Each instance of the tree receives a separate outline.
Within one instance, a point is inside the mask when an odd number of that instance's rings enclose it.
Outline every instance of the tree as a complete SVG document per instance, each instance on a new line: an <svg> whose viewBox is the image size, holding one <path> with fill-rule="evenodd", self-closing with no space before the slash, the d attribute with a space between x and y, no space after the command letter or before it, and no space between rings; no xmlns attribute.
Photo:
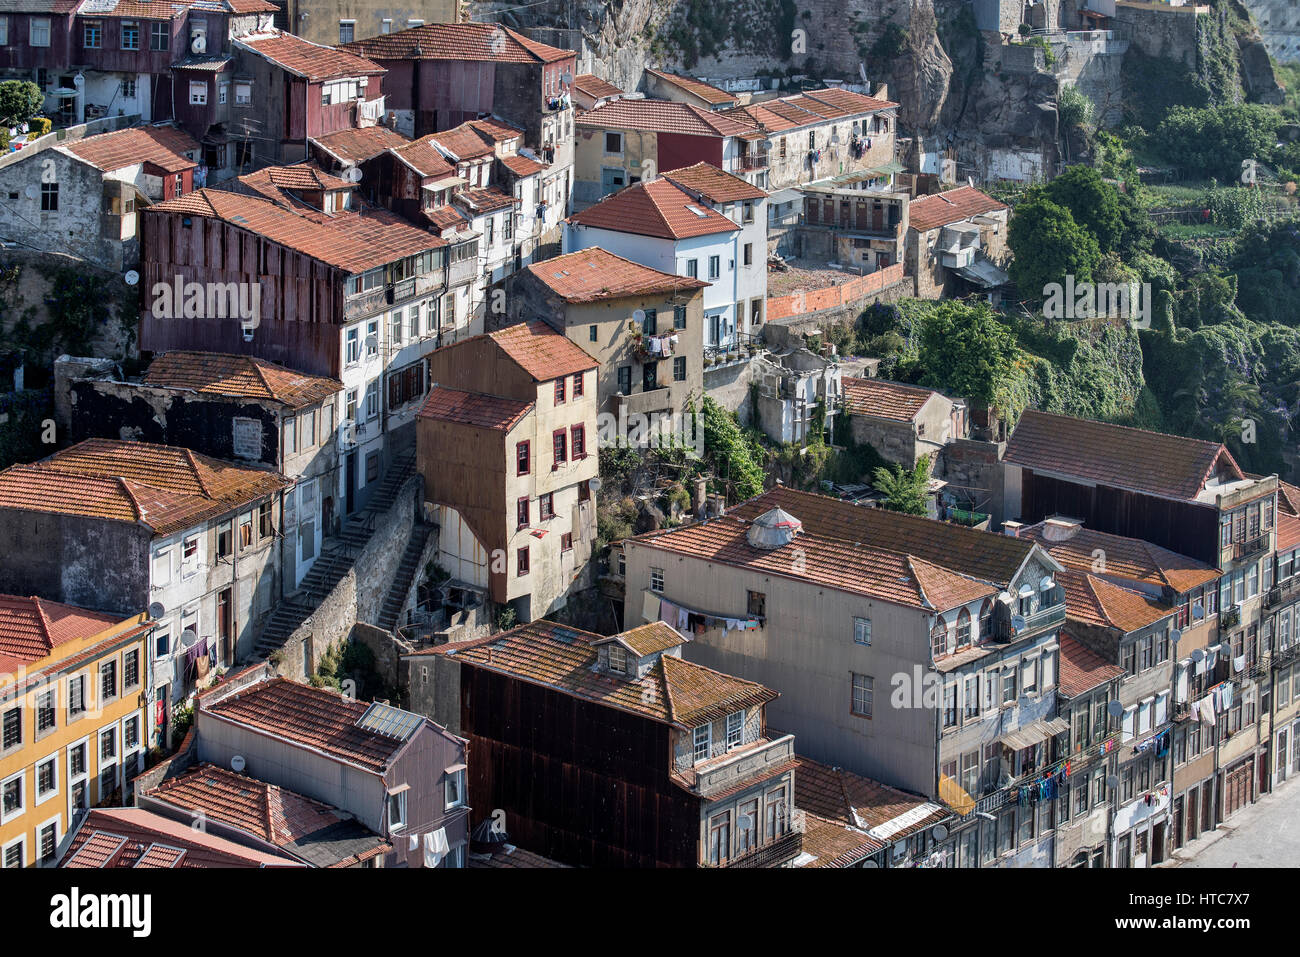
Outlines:
<svg viewBox="0 0 1300 957"><path fill-rule="evenodd" d="M911 470L904 471L898 464L876 468L873 477L873 486L885 496L883 507L890 510L916 515L927 515L927 498L932 459L924 455Z"/></svg>
<svg viewBox="0 0 1300 957"><path fill-rule="evenodd" d="M970 304L952 300L944 300L935 305L921 326L918 360L923 370L922 384L942 389L951 394L983 402L992 402L998 387L1009 373L1017 350L1015 338L1011 330L985 302Z"/></svg>
<svg viewBox="0 0 1300 957"><path fill-rule="evenodd" d="M1069 210L1074 221L1088 230L1096 240L1101 253L1107 253L1114 249L1122 234L1122 223L1118 191L1103 180L1099 170L1085 166L1077 165L1071 167L1047 185L1044 193L1053 202Z"/></svg>
<svg viewBox="0 0 1300 957"><path fill-rule="evenodd" d="M11 80L0 82L0 126L13 127L27 123L31 118L41 113L44 107L44 93L35 82Z"/></svg>
<svg viewBox="0 0 1300 957"><path fill-rule="evenodd" d="M734 490L736 500L746 500L762 493L764 473L762 463L740 429L735 416L706 396L703 401L704 425L704 456L712 468L713 473L722 490Z"/></svg>
<svg viewBox="0 0 1300 957"><path fill-rule="evenodd" d="M1073 275L1076 282L1089 282L1100 257L1100 249L1091 232L1077 224L1069 210L1052 201L1041 193L1037 193L1016 207L1008 232L1008 243L1014 255L1009 274L1024 298L1035 299L1045 295L1045 288L1052 283L1062 283L1067 275Z"/></svg>
<svg viewBox="0 0 1300 957"><path fill-rule="evenodd" d="M1226 176L1235 181L1241 177L1243 162L1248 160L1265 161L1273 154L1280 119L1277 113L1257 104L1227 104L1199 109L1182 106L1172 108L1157 127L1154 143L1166 159L1192 176Z"/></svg>

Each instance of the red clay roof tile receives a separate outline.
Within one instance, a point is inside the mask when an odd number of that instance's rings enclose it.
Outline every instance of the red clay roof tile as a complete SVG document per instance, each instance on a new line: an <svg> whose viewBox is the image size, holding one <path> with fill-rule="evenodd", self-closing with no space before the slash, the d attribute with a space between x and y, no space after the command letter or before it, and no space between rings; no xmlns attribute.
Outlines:
<svg viewBox="0 0 1300 957"><path fill-rule="evenodd" d="M383 126L375 126L362 129L346 129L311 139L343 164L358 164L370 159L391 148L399 149L413 142L400 133Z"/></svg>
<svg viewBox="0 0 1300 957"><path fill-rule="evenodd" d="M254 52L286 71L313 81L319 81L343 77L371 76L384 74L386 69L376 63L345 49L324 46L302 39L294 34L277 31L270 33L235 38L232 42Z"/></svg>
<svg viewBox="0 0 1300 957"><path fill-rule="evenodd" d="M842 380L845 410L850 414L856 414L904 422L912 421L927 401L939 393L930 389L870 378L846 377Z"/></svg>
<svg viewBox="0 0 1300 957"><path fill-rule="evenodd" d="M535 403L438 387L432 389L417 417L438 420L499 431L507 431L535 407Z"/></svg>
<svg viewBox="0 0 1300 957"><path fill-rule="evenodd" d="M743 179L705 162L700 162L691 166L665 172L663 176L684 189L715 203L726 203L767 198L768 193L762 189L749 183Z"/></svg>
<svg viewBox="0 0 1300 957"><path fill-rule="evenodd" d="M529 265L527 270L549 288L568 302L582 303L629 297L656 295L669 295L706 288L708 283L704 281L662 272L624 259L597 246Z"/></svg>
<svg viewBox="0 0 1300 957"><path fill-rule="evenodd" d="M737 231L740 227L712 209L696 203L693 196L664 177L650 182L634 184L608 196L586 209L569 217L568 222L575 225L675 240L705 235Z"/></svg>
<svg viewBox="0 0 1300 957"><path fill-rule="evenodd" d="M49 656L57 647L68 642L93 637L123 622L122 615L93 611L36 597L0 595L0 661L9 660L30 664Z"/></svg>
<svg viewBox="0 0 1300 957"><path fill-rule="evenodd" d="M519 33L495 23L464 22L460 23L430 23L383 35L355 41L339 48L364 56L384 60L426 59L435 60L486 61L527 64L548 63L577 57L573 51L559 49L534 41Z"/></svg>
<svg viewBox="0 0 1300 957"><path fill-rule="evenodd" d="M1056 578L1066 593L1067 619L1091 625L1114 628L1127 635L1173 615L1175 609L1140 594L1087 573L1064 570Z"/></svg>
<svg viewBox="0 0 1300 957"><path fill-rule="evenodd" d="M698 80L648 68L647 73L658 78L667 83L691 94L703 100L711 106L730 105L735 105L739 101L735 96L717 88Z"/></svg>
<svg viewBox="0 0 1300 957"><path fill-rule="evenodd" d="M908 206L909 227L920 232L924 232L969 219L974 216L994 211L1008 209L1006 205L996 200L974 187L967 186L913 199Z"/></svg>
<svg viewBox="0 0 1300 957"><path fill-rule="evenodd" d="M754 123L727 113L714 113L693 105L674 101L647 99L620 99L602 104L591 110L580 112L575 120L575 126L601 129L634 130L684 134L713 137L738 136L754 130Z"/></svg>
<svg viewBox="0 0 1300 957"><path fill-rule="evenodd" d="M173 126L141 126L88 137L69 145L65 148L81 159L102 171L109 172L139 164L148 164L159 168L168 173L175 173L196 167L199 162L184 155L199 151L199 144L187 133Z"/></svg>
<svg viewBox="0 0 1300 957"><path fill-rule="evenodd" d="M334 379L301 373L256 357L218 353L177 351L157 356L142 376L144 384L159 387L190 390L205 394L263 399L281 404L290 409L301 408L324 400L342 390L342 383Z"/></svg>
<svg viewBox="0 0 1300 957"><path fill-rule="evenodd" d="M1095 652L1064 632L1060 635L1060 664L1057 692L1071 698L1075 697L1125 674L1124 669L1107 661Z"/></svg>

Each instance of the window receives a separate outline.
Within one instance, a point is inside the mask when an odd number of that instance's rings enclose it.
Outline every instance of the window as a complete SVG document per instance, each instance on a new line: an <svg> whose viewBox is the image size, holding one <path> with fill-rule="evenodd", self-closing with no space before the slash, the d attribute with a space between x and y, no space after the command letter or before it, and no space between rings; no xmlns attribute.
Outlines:
<svg viewBox="0 0 1300 957"><path fill-rule="evenodd" d="M445 789L445 810L463 806L466 792L465 782L466 770L462 767L448 773L446 778Z"/></svg>
<svg viewBox="0 0 1300 957"><path fill-rule="evenodd" d="M720 256L709 256L708 265L709 272L707 277L711 280L717 280L720 276Z"/></svg>
<svg viewBox="0 0 1300 957"><path fill-rule="evenodd" d="M525 475L529 474L530 464L530 445L529 441L523 441L518 443L516 449L517 471L517 475Z"/></svg>
<svg viewBox="0 0 1300 957"><path fill-rule="evenodd" d="M622 154L623 150L622 139L622 134L618 132L606 132L604 140L604 151L606 155L617 155Z"/></svg>
<svg viewBox="0 0 1300 957"><path fill-rule="evenodd" d="M169 32L170 22L152 22L150 28L150 49L153 51L168 51L170 43L170 37Z"/></svg>
<svg viewBox="0 0 1300 957"><path fill-rule="evenodd" d="M407 809L407 791L403 790L396 793L388 793L388 822L390 831L397 831L405 828L407 821L406 815Z"/></svg>
<svg viewBox="0 0 1300 957"><path fill-rule="evenodd" d="M1006 668L1003 672L1002 677L1002 700L1003 704L1007 704L1014 703L1017 699L1017 689L1016 684L1017 676L1015 667L1011 666Z"/></svg>
<svg viewBox="0 0 1300 957"><path fill-rule="evenodd" d="M620 366L617 371L617 385L619 394L624 395L631 395L632 366Z"/></svg>
<svg viewBox="0 0 1300 957"><path fill-rule="evenodd" d="M369 420L378 418L380 411L379 379L375 379L368 383L366 387L365 400L365 408L366 418Z"/></svg>
<svg viewBox="0 0 1300 957"><path fill-rule="evenodd" d="M117 697L117 663L114 659L101 664L100 669L101 697L101 703L109 701Z"/></svg>
<svg viewBox="0 0 1300 957"><path fill-rule="evenodd" d="M106 762L111 762L117 756L117 751L116 728L109 728L101 731L100 734L99 757L101 766Z"/></svg>
<svg viewBox="0 0 1300 957"><path fill-rule="evenodd" d="M746 243L743 247L743 263L746 267L752 265L752 243Z"/></svg>
<svg viewBox="0 0 1300 957"><path fill-rule="evenodd" d="M9 22L7 16L0 16L0 45L8 45L8 28Z"/></svg>
<svg viewBox="0 0 1300 957"><path fill-rule="evenodd" d="M372 320L367 323L366 332L365 350L367 358L372 358L378 355L378 340L379 324L378 320ZM382 273L382 269L373 271Z"/></svg>
<svg viewBox="0 0 1300 957"><path fill-rule="evenodd" d="M573 458L576 460L582 459L586 457L585 443L585 426L581 425L575 425L571 427L571 437L570 442Z"/></svg>
<svg viewBox="0 0 1300 957"><path fill-rule="evenodd" d="M36 734L38 738L56 727L55 701L56 695L54 689L47 689L37 694L35 708Z"/></svg>
<svg viewBox="0 0 1300 957"><path fill-rule="evenodd" d="M673 322L673 328L680 330L686 328L687 311L685 306L673 306L673 313L674 317Z"/></svg>
<svg viewBox="0 0 1300 957"><path fill-rule="evenodd" d="M85 775L87 771L87 745L83 742L69 748L68 752L70 777L75 778Z"/></svg>
<svg viewBox="0 0 1300 957"><path fill-rule="evenodd" d="M673 380L678 382L685 381L687 376L687 370L686 359L683 355L673 358Z"/></svg>
<svg viewBox="0 0 1300 957"><path fill-rule="evenodd" d="M685 264L685 275L691 278L698 278L698 260L692 259L684 260Z"/></svg>
<svg viewBox="0 0 1300 957"><path fill-rule="evenodd" d="M553 464L557 467L567 461L567 432L563 429L557 429L553 434Z"/></svg>
<svg viewBox="0 0 1300 957"><path fill-rule="evenodd" d="M659 593L663 593L664 589L664 572L662 568L650 567L650 588L652 592Z"/></svg>
<svg viewBox="0 0 1300 957"><path fill-rule="evenodd" d="M204 105L207 103L208 91L208 85L206 81L190 81L189 86L189 102L193 105Z"/></svg>
<svg viewBox="0 0 1300 957"><path fill-rule="evenodd" d="M353 364L359 361L360 355L359 330L354 327L347 331L345 339L345 360L348 365Z"/></svg>
<svg viewBox="0 0 1300 957"><path fill-rule="evenodd" d="M140 744L140 720L138 716L134 715L125 719L123 723L123 731L124 749L125 753L130 753L138 748Z"/></svg>
<svg viewBox="0 0 1300 957"><path fill-rule="evenodd" d="M566 400L565 378L561 377L555 381L554 388L554 404L559 405L564 404Z"/></svg>
<svg viewBox="0 0 1300 957"><path fill-rule="evenodd" d="M1136 642L1126 645L1121 651L1121 665L1126 673L1130 676L1137 675L1137 659Z"/></svg>
<svg viewBox="0 0 1300 957"><path fill-rule="evenodd" d="M391 341L393 346L399 346L403 340L404 317L404 310L398 309L393 312L391 319Z"/></svg>
<svg viewBox="0 0 1300 957"><path fill-rule="evenodd" d="M57 211L59 208L59 192L58 183L41 183L41 211Z"/></svg>
<svg viewBox="0 0 1300 957"><path fill-rule="evenodd" d="M753 591L747 591L747 615L760 618L765 617L765 602L766 598L765 593L761 593Z"/></svg>
<svg viewBox="0 0 1300 957"><path fill-rule="evenodd" d="M980 752L976 749L961 755L961 775L959 781L961 787L970 795L978 795L979 787L979 762Z"/></svg>
<svg viewBox="0 0 1300 957"><path fill-rule="evenodd" d="M570 551L573 546L572 533L563 533L561 536L561 552Z"/></svg>
<svg viewBox="0 0 1300 957"><path fill-rule="evenodd" d="M727 862L730 857L730 811L712 817L709 822L709 859L711 864L718 866Z"/></svg>
<svg viewBox="0 0 1300 957"><path fill-rule="evenodd" d="M956 681L950 681L944 685L943 696L943 728L956 727L958 721L957 688Z"/></svg>
<svg viewBox="0 0 1300 957"><path fill-rule="evenodd" d="M517 554L517 576L523 576L528 574L530 569L530 559L529 548L526 546L518 549Z"/></svg>
<svg viewBox="0 0 1300 957"><path fill-rule="evenodd" d="M980 710L980 703L978 685L979 680L978 675L970 675L965 678L964 685L964 713L967 718L977 717Z"/></svg>
<svg viewBox="0 0 1300 957"><path fill-rule="evenodd" d="M86 700L86 675L79 675L68 679L68 721L79 719L85 712L87 707Z"/></svg>
<svg viewBox="0 0 1300 957"><path fill-rule="evenodd" d="M727 749L731 750L741 745L743 741L744 712L734 712L728 714L726 720L726 741Z"/></svg>
<svg viewBox="0 0 1300 957"><path fill-rule="evenodd" d="M579 372L573 376L573 391L572 393L575 398L584 395L584 373Z"/></svg>
<svg viewBox="0 0 1300 957"><path fill-rule="evenodd" d="M38 857L41 864L47 866L53 862L57 853L58 839L58 821L54 820L44 825L37 832L38 846Z"/></svg>
<svg viewBox="0 0 1300 957"><path fill-rule="evenodd" d="M629 661L627 651L624 647L616 643L610 643L608 651L609 666L612 671L622 674L627 674Z"/></svg>
<svg viewBox="0 0 1300 957"><path fill-rule="evenodd" d="M1054 687L1056 682L1056 652L1052 650L1045 650L1041 657L1041 677L1042 689L1045 691Z"/></svg>
<svg viewBox="0 0 1300 957"><path fill-rule="evenodd" d="M217 555L219 559L229 557L233 551L233 544L232 529L229 523L225 523L224 527L219 528L217 536Z"/></svg>
<svg viewBox="0 0 1300 957"><path fill-rule="evenodd" d="M1153 651L1153 637L1149 635L1138 640L1137 644L1138 654L1138 662L1137 667L1139 672L1147 671L1152 665Z"/></svg>
<svg viewBox="0 0 1300 957"><path fill-rule="evenodd" d="M102 36L102 22L95 20L89 20L84 23L83 34L83 46L92 49L96 49L101 46Z"/></svg>
<svg viewBox="0 0 1300 957"><path fill-rule="evenodd" d="M529 526L530 522L529 511L529 497L520 497L517 501L517 528L521 529Z"/></svg>
<svg viewBox="0 0 1300 957"><path fill-rule="evenodd" d="M50 47L50 20L46 18L31 18L29 25L29 45L33 47Z"/></svg>
<svg viewBox="0 0 1300 957"><path fill-rule="evenodd" d="M871 645L871 623L870 618L854 617L854 639L855 643L863 645Z"/></svg>
<svg viewBox="0 0 1300 957"><path fill-rule="evenodd" d="M935 659L945 656L948 652L947 641L947 629L941 618L936 621L932 629L931 637L932 645L932 654Z"/></svg>
<svg viewBox="0 0 1300 957"><path fill-rule="evenodd" d="M737 853L742 855L754 850L758 844L758 829L759 803L757 798L740 805L737 823Z"/></svg>
<svg viewBox="0 0 1300 957"><path fill-rule="evenodd" d="M1137 711L1136 707L1130 707L1124 711L1122 722L1122 730L1121 739L1126 742L1130 740L1135 736L1136 730L1136 719Z"/></svg>
<svg viewBox="0 0 1300 957"><path fill-rule="evenodd" d="M712 727L710 723L695 727L693 734L693 750L695 764L708 759L711 753L712 738Z"/></svg>
<svg viewBox="0 0 1300 957"><path fill-rule="evenodd" d="M235 90L235 101L236 105L249 105L251 102L251 83L236 83Z"/></svg>
<svg viewBox="0 0 1300 957"><path fill-rule="evenodd" d="M539 496L539 511L540 519L544 521L555 517L553 493L545 493Z"/></svg>
<svg viewBox="0 0 1300 957"><path fill-rule="evenodd" d="M2 720L3 730L2 734L3 750L19 747L23 743L22 728L22 707L16 706L4 712Z"/></svg>
<svg viewBox="0 0 1300 957"><path fill-rule="evenodd" d="M642 331L645 335L652 336L657 334L657 310L653 309L644 310L645 317L642 323Z"/></svg>
<svg viewBox="0 0 1300 957"><path fill-rule="evenodd" d="M967 609L962 608L958 614L956 636L956 648L960 650L971 645L971 617Z"/></svg>
<svg viewBox="0 0 1300 957"><path fill-rule="evenodd" d="M351 20L340 20L339 25L339 43L342 44L353 42L355 33L355 21Z"/></svg>
<svg viewBox="0 0 1300 957"><path fill-rule="evenodd" d="M874 687L874 676L852 673L852 682L851 712L858 717L872 718L872 714Z"/></svg>
<svg viewBox="0 0 1300 957"><path fill-rule="evenodd" d="M598 325L591 325L589 328L589 341L594 343L598 341Z"/></svg>
<svg viewBox="0 0 1300 957"><path fill-rule="evenodd" d="M262 538L269 538L275 533L271 522L272 514L270 501L262 503L259 507L258 514L259 536Z"/></svg>
<svg viewBox="0 0 1300 957"><path fill-rule="evenodd" d="M123 21L121 25L121 48L124 50L136 50L140 49L140 28L138 23L127 21Z"/></svg>
<svg viewBox="0 0 1300 957"><path fill-rule="evenodd" d="M24 772L20 773L3 782L0 786L0 819L7 820L23 811L25 806Z"/></svg>

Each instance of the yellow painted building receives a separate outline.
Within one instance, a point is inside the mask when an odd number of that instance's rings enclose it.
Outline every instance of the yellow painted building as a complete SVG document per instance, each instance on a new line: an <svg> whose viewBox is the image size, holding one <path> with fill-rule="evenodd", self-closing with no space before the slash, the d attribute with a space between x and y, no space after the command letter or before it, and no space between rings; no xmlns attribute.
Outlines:
<svg viewBox="0 0 1300 957"><path fill-rule="evenodd" d="M153 624L145 614L127 618L36 598L0 596L0 867L29 867L52 861L79 810L102 804L119 805L131 778L143 767L147 741L148 640Z"/></svg>

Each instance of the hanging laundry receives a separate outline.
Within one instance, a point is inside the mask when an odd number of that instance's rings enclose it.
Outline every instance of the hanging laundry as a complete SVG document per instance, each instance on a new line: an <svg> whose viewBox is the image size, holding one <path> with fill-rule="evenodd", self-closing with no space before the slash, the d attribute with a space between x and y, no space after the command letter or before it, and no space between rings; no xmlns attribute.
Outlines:
<svg viewBox="0 0 1300 957"><path fill-rule="evenodd" d="M1244 654L1234 659L1234 671L1240 673L1245 669L1246 659Z"/></svg>
<svg viewBox="0 0 1300 957"><path fill-rule="evenodd" d="M1224 683L1221 687L1222 710L1226 711L1232 707L1233 703L1233 686L1231 681Z"/></svg>

